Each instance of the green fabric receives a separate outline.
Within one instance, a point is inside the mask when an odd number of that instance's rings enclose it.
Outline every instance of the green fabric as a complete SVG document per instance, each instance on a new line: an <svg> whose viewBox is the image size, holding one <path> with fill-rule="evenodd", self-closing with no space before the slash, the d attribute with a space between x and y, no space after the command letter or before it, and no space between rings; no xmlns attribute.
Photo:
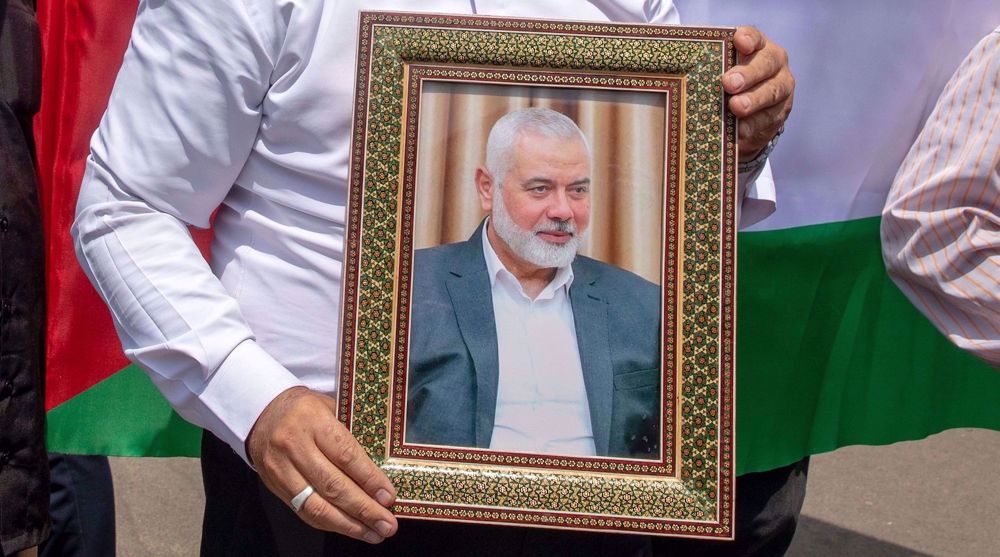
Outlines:
<svg viewBox="0 0 1000 557"><path fill-rule="evenodd" d="M737 365L737 468L739 473L768 470L813 454L855 444L877 445L921 438L954 427L1000 428L1000 372L955 347L912 306L885 273L880 251L878 217L775 231L742 234L739 239L739 266Z"/></svg>
<svg viewBox="0 0 1000 557"><path fill-rule="evenodd" d="M200 452L201 429L190 424L174 413L144 372L135 366L129 366L66 402L47 412L47 442L49 451L73 454L101 454L117 456L198 456Z"/></svg>
<svg viewBox="0 0 1000 557"><path fill-rule="evenodd" d="M951 345L905 298L885 274L879 248L878 217L853 221L766 232L741 233L739 240L739 302L737 356L737 471L744 473L771 469L813 454L852 444L876 445L921 438L955 426L1000 429L1000 373ZM170 411L147 377L135 367L130 367L49 412L49 447L60 452L141 456L194 456L198 454L199 432Z"/></svg>

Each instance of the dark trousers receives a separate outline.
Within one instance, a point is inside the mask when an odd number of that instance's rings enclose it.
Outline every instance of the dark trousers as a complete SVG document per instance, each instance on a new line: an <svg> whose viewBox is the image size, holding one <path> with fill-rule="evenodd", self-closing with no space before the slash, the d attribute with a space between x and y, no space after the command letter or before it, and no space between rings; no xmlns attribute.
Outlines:
<svg viewBox="0 0 1000 557"><path fill-rule="evenodd" d="M532 528L504 527L401 519L398 534L376 546L335 535L328 535L312 529L300 521L284 502L272 495L249 467L225 444L206 431L203 438L202 465L206 499L201 552L203 556L393 556L537 556L550 555L602 556L655 555L754 555L767 556L783 554L791 542L804 498L808 459L771 471L740 476L737 485L737 534L734 542L653 538L647 536L573 532Z"/></svg>
<svg viewBox="0 0 1000 557"><path fill-rule="evenodd" d="M114 490L107 456L71 455L49 453L51 481L50 511L52 519L51 536L39 548L39 557L114 557L116 548Z"/></svg>

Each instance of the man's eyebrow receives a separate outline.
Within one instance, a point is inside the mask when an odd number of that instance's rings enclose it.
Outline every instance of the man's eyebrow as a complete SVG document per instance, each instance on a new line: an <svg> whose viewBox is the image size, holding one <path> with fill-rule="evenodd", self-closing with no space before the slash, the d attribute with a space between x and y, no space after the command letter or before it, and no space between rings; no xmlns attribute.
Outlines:
<svg viewBox="0 0 1000 557"><path fill-rule="evenodd" d="M551 179L541 176L536 176L523 181L521 184L522 187L529 187L533 185L540 184L550 185L554 183ZM591 181L590 177L577 180L569 184L569 186L589 185Z"/></svg>
<svg viewBox="0 0 1000 557"><path fill-rule="evenodd" d="M522 181L521 185L526 187L534 184L554 184L553 180L542 176L536 176Z"/></svg>

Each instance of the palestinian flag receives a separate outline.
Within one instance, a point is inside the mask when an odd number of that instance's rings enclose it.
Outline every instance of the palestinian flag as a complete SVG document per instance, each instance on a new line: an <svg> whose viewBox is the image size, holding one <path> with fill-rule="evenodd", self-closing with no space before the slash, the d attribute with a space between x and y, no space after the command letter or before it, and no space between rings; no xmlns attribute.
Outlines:
<svg viewBox="0 0 1000 557"><path fill-rule="evenodd" d="M126 48L137 8L137 0L42 0L38 2L38 20L42 31L43 59L43 100L35 122L41 200L46 233L48 326L46 402L49 451L70 453L145 456L196 456L200 448L200 430L175 415L142 370L130 365L124 356L108 311L76 261L70 232L90 139L102 116Z"/></svg>
<svg viewBox="0 0 1000 557"><path fill-rule="evenodd" d="M851 444L883 444L919 438L953 427L1000 428L1000 373L951 345L905 298L885 274L879 246L879 213L892 178L948 78L974 44L1000 22L1000 5L993 0L843 2L762 0L751 4L734 0L676 0L685 22L726 25L753 22L788 49L798 84L795 111L771 160L779 190L779 212L739 238L738 409L738 472L772 469L811 454ZM43 105L36 122L43 204L48 234L48 407L50 449L64 452L146 456L197 454L199 432L172 412L143 373L124 360L108 313L75 261L69 233L89 139L99 121L127 42L136 6L132 0L48 0L39 5L44 47Z"/></svg>

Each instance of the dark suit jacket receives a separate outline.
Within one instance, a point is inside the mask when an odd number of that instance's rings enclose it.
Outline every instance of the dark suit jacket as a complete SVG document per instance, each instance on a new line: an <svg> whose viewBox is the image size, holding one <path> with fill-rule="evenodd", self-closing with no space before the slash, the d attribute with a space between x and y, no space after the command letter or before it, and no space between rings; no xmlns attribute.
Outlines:
<svg viewBox="0 0 1000 557"><path fill-rule="evenodd" d="M44 246L34 166L31 120L40 103L40 58L39 33L31 0L0 0L0 554L10 554L38 544L49 534L49 491L47 457L44 445L44 288Z"/></svg>
<svg viewBox="0 0 1000 557"><path fill-rule="evenodd" d="M482 248L482 224L468 241L416 251L414 256L407 409L406 442L488 448L494 425L498 379L498 351L490 281ZM573 262L574 279L570 294L597 455L604 456L655 458L659 452L660 320L660 292L657 286L632 273L580 255Z"/></svg>

